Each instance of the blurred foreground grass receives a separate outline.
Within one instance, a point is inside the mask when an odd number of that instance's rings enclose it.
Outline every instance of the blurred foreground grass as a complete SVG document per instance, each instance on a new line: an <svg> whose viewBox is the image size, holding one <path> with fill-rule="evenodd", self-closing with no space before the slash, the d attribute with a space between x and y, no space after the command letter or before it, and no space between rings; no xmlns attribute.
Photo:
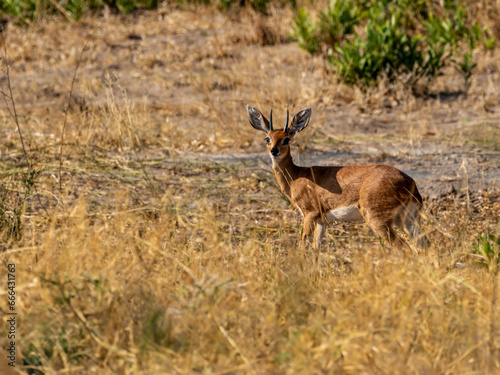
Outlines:
<svg viewBox="0 0 500 375"><path fill-rule="evenodd" d="M275 188L274 178L259 160L229 163L196 161L180 157L173 164L160 159L122 162L116 167L93 164L86 160L75 161L59 203L44 213L35 196L30 197L22 239L3 248L1 278L6 279L7 263L16 263L19 362L26 373L103 373L157 374L172 373L423 373L499 372L498 299L497 277L483 267L474 266L473 245L479 231L498 231L499 197L486 193L469 206L458 196L442 202L428 202L426 229L433 244L428 252L415 254L402 250L383 248L363 224L331 228L317 264L312 250L299 245L299 216ZM57 190L53 177L57 171L48 166L37 182L42 205L46 203L51 184ZM12 190L23 171L9 176ZM1 170L13 170L6 162ZM5 336L0 341L5 348Z"/></svg>

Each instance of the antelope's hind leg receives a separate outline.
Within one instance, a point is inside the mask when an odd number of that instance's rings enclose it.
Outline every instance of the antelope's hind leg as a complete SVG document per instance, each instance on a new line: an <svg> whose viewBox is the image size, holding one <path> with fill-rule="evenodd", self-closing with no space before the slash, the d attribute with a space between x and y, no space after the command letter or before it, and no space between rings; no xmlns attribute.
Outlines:
<svg viewBox="0 0 500 375"><path fill-rule="evenodd" d="M422 207L421 205L414 202L409 202L406 206L402 208L395 218L395 224L398 228L401 231L411 238L416 246L421 249L427 249L430 243L427 237L421 230L421 218L420 211Z"/></svg>
<svg viewBox="0 0 500 375"><path fill-rule="evenodd" d="M393 220L389 220L391 221L380 223L375 224L371 225L369 222L368 224L376 234L380 236L384 241L384 242L390 246L395 246L399 248L403 245L407 245L395 231L394 232L393 225L394 225Z"/></svg>
<svg viewBox="0 0 500 375"><path fill-rule="evenodd" d="M399 247L404 244L404 242L393 229L393 225L395 225L395 220L393 216L388 217L380 215L373 211L368 209L363 208L359 211L361 211L363 217L368 226L380 237L385 241L383 242L391 246L395 246Z"/></svg>

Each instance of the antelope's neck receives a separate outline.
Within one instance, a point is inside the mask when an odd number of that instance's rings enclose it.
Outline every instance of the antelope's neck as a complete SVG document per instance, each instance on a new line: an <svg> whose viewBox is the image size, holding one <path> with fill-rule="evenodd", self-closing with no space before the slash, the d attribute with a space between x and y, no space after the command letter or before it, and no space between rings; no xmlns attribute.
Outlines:
<svg viewBox="0 0 500 375"><path fill-rule="evenodd" d="M299 172L300 167L296 166L293 162L290 152L289 152L281 158L278 162L273 159L273 168L275 175L283 193L290 197L290 186L292 182L298 178Z"/></svg>

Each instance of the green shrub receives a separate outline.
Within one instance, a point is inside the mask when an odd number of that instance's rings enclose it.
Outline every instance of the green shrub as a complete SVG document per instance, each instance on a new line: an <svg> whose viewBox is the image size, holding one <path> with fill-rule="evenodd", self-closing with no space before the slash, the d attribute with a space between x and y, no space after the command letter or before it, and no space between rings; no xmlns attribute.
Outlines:
<svg viewBox="0 0 500 375"><path fill-rule="evenodd" d="M240 6L244 6L248 3L251 7L261 13L266 13L268 5L272 0L247 0L249 1L241 0L216 0L220 4L218 4L221 9L226 10L230 8L231 6L235 5ZM183 0L189 2L196 2L201 0ZM212 2L209 0L202 0L208 4ZM291 0L292 4L295 0Z"/></svg>
<svg viewBox="0 0 500 375"><path fill-rule="evenodd" d="M405 29L400 26L400 18L396 16L380 24L370 20L366 27L366 37L361 37L356 34L352 40L348 40L342 45L335 45L336 53L330 52L329 60L346 83L355 84L360 83L365 86L377 81L383 73L391 80L395 79L398 75L414 71L419 66L423 64L425 57L419 49L420 37L410 37Z"/></svg>
<svg viewBox="0 0 500 375"><path fill-rule="evenodd" d="M60 13L61 8L65 10L66 15L76 20L80 19L88 10L98 10L106 6L125 14L130 13L136 9L152 9L156 8L161 0L53 0L0 0L0 12L7 14L15 18L19 24L28 25L37 18ZM250 5L252 8L261 13L266 13L272 0L176 0L180 4L192 3L197 4L211 4L215 5L222 10L226 10L234 6L243 6ZM281 7L285 3L296 9L296 0L278 0Z"/></svg>
<svg viewBox="0 0 500 375"><path fill-rule="evenodd" d="M161 0L55 0L56 6L53 1L45 0L0 0L0 12L13 16L21 24L28 25L38 17L60 13L61 6L69 16L76 20L80 19L88 10L97 10L106 6L116 9L122 13L127 14L138 8L147 9L152 9L156 8ZM187 3L210 4L217 5L220 9L225 10L229 9L232 5L241 6L248 4L258 12L265 13L271 0L176 0L179 4ZM286 0L294 9L296 6L296 0Z"/></svg>
<svg viewBox="0 0 500 375"><path fill-rule="evenodd" d="M498 267L500 264L500 237L495 236L491 234L485 233L481 236L478 235L477 242L471 244L478 254L472 254L480 259L473 263L479 266L489 269L493 273L497 273L499 268Z"/></svg>
<svg viewBox="0 0 500 375"><path fill-rule="evenodd" d="M3 13L8 14L18 19L20 23L26 23L26 21L32 20L39 9L46 6L43 0L39 2L34 1L30 0L4 0L0 2L0 11Z"/></svg>
<svg viewBox="0 0 500 375"><path fill-rule="evenodd" d="M83 15L86 10L87 6L87 5L84 0L68 0L66 4L63 5L66 10L71 17L76 20L80 19Z"/></svg>
<svg viewBox="0 0 500 375"><path fill-rule="evenodd" d="M318 22L311 19L305 10L299 9L292 28L292 36L296 38L300 47L311 53L323 53L341 80L348 84L357 85L364 89L377 83L384 77L390 83L404 75L412 86L423 79L427 84L435 77L440 75L447 64L452 64L464 77L464 92L468 89L472 73L476 66L471 57L482 39L484 45L494 49L495 39L488 38L487 30L471 20L471 16L459 0L445 1L443 6L424 0L385 0L381 1L359 0L333 0L325 11L320 12Z"/></svg>
<svg viewBox="0 0 500 375"><path fill-rule="evenodd" d="M70 17L76 20L80 19L88 10L97 10L105 6L117 9L122 13L128 14L135 9L140 8L152 9L158 6L158 0L56 0L57 4L61 6L67 13ZM2 0L0 3L0 11L16 18L19 23L26 25L32 22L38 17L55 14L59 11L53 3L47 0Z"/></svg>
<svg viewBox="0 0 500 375"><path fill-rule="evenodd" d="M300 47L305 50L312 54L316 52L320 44L320 40L317 35L318 27L315 22L310 19L307 11L303 8L299 8L297 14L297 15L294 19L295 26L292 26L292 37L296 39Z"/></svg>
<svg viewBox="0 0 500 375"><path fill-rule="evenodd" d="M0 243L3 240L7 240L17 241L21 238L23 229L22 220L22 214L26 208L25 203L30 196L35 184L35 181L40 171L36 171L32 169L29 172L27 176L22 179L21 184L21 188L17 191L10 189L6 186L4 184L0 185L0 233L3 233L4 238L0 237Z"/></svg>
<svg viewBox="0 0 500 375"><path fill-rule="evenodd" d="M336 44L343 40L348 35L353 33L355 26L359 24L360 20L359 8L356 6L355 2L348 0L337 0L332 2L325 12L320 12L320 22L319 26L324 37L331 44Z"/></svg>

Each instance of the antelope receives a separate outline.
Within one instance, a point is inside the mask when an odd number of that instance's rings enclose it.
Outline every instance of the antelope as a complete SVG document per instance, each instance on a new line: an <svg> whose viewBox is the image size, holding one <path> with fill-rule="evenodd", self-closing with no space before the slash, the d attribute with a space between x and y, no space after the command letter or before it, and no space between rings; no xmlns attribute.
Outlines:
<svg viewBox="0 0 500 375"><path fill-rule="evenodd" d="M265 133L267 145L275 175L282 191L300 212L303 218L303 230L302 241L305 245L313 234L313 248L319 248L324 235L325 225L333 221L366 222L371 229L386 242L393 244L405 243L394 227L413 237L419 234L419 213L422 206L422 198L414 180L406 174L392 166L376 164L347 166L318 166L304 167L294 164L290 149L290 142L296 134L308 126L312 112L311 108L302 109L294 117L289 126L289 110L284 129L273 129L272 109L268 120L256 107L248 105L247 110L252 127Z"/></svg>

